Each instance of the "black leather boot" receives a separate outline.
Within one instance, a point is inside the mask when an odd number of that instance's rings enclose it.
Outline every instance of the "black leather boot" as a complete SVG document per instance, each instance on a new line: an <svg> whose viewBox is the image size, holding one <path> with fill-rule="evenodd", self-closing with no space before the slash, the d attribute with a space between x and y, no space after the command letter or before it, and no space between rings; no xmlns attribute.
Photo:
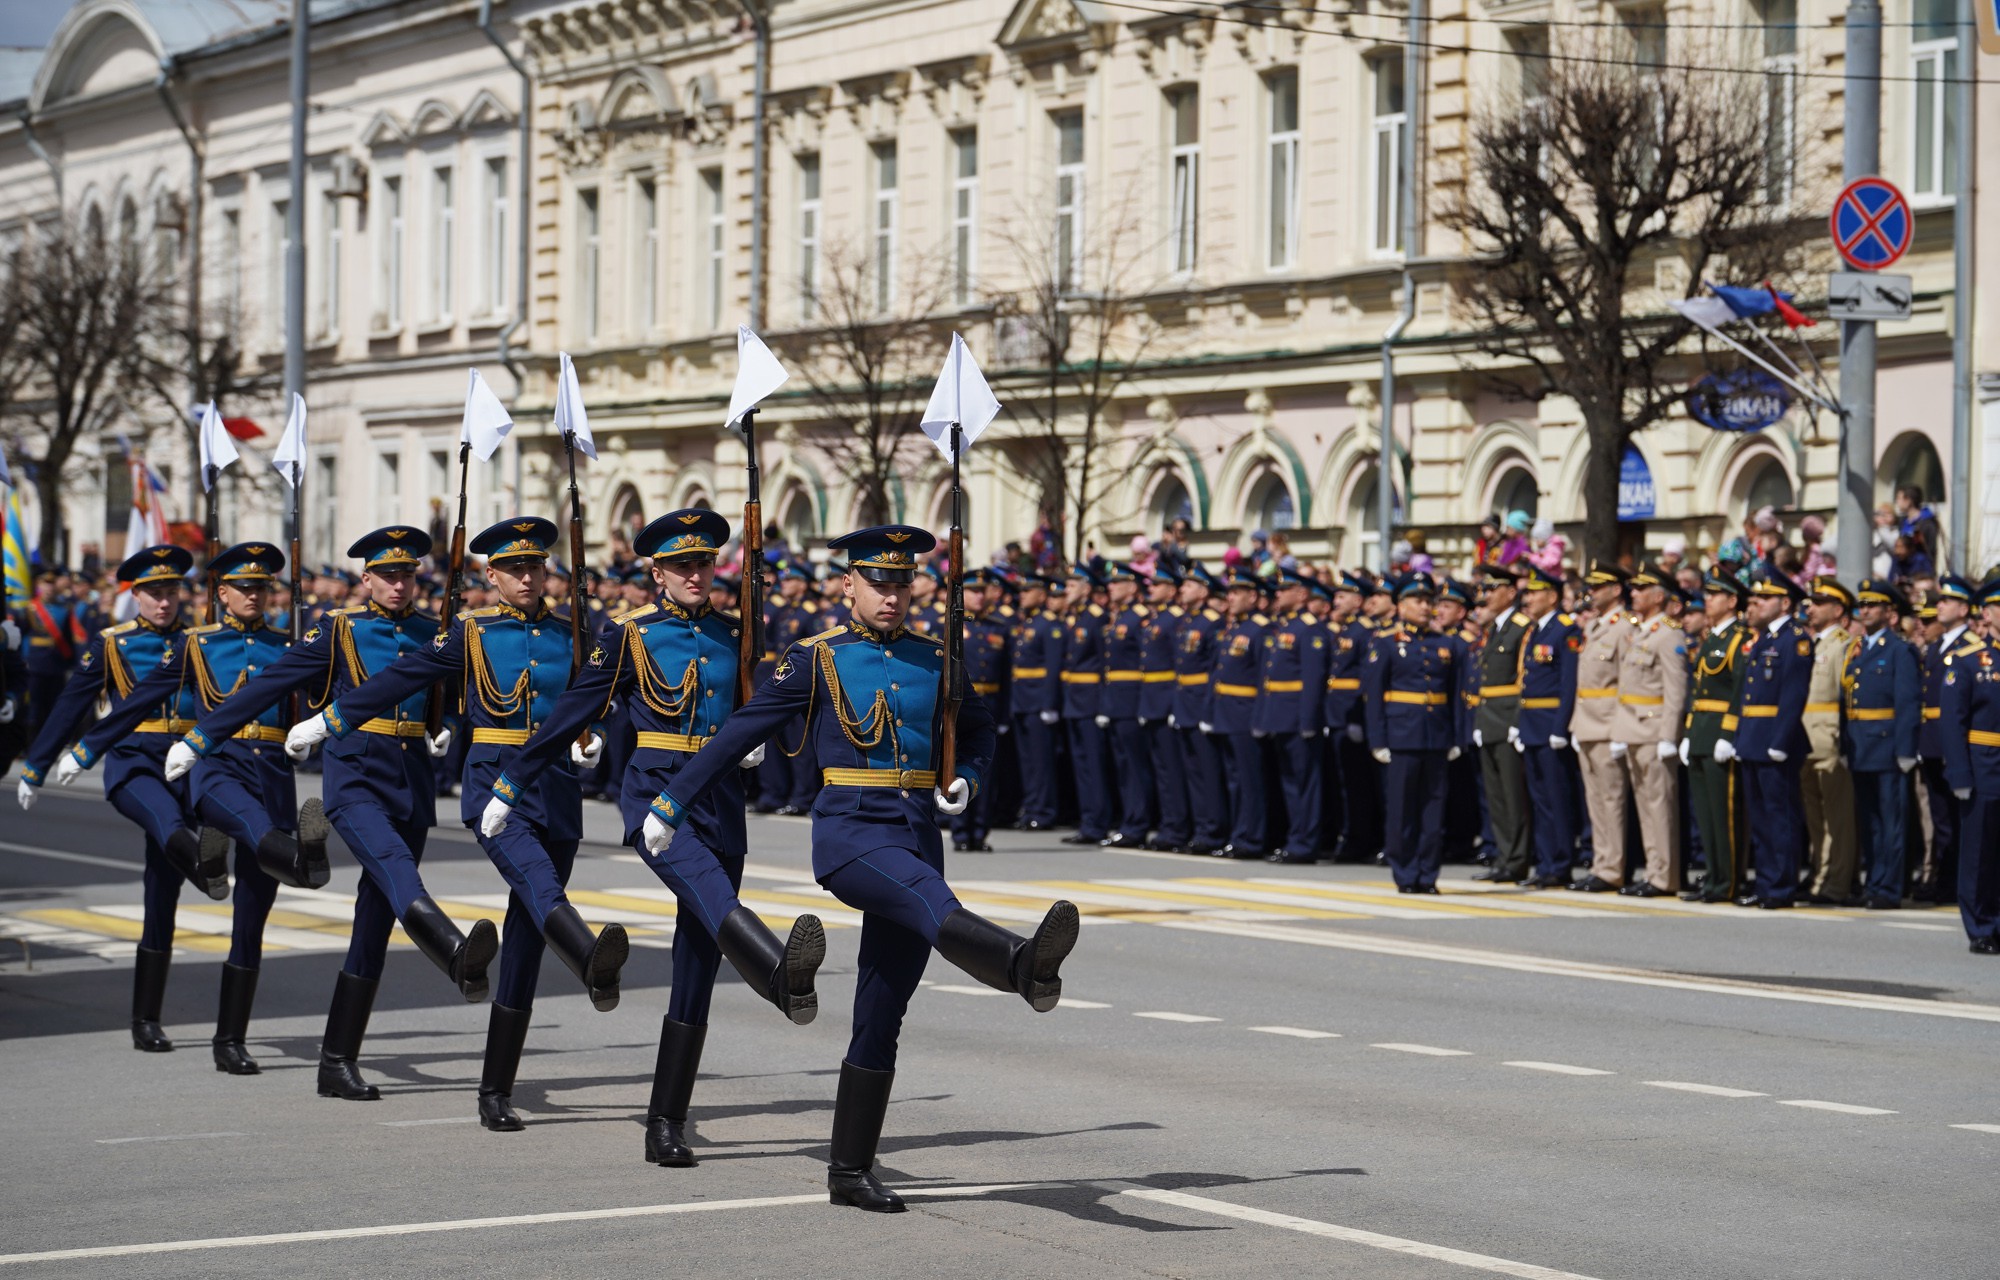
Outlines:
<svg viewBox="0 0 2000 1280"><path fill-rule="evenodd" d="M461 934L449 917L429 896L419 896L412 903L401 922L412 943L457 985L469 1003L486 999L489 989L486 969L498 952L498 934L491 921L482 919L475 922L469 934Z"/></svg>
<svg viewBox="0 0 2000 1280"><path fill-rule="evenodd" d="M1065 900L1051 906L1032 938L1024 939L962 907L947 917L940 926L936 949L944 958L988 986L1020 994L1038 1013L1051 1010L1059 1003L1061 992L1059 968L1076 943L1080 922L1076 907Z"/></svg>
<svg viewBox="0 0 2000 1280"><path fill-rule="evenodd" d="M338 975L324 1035L317 1076L317 1095L355 1101L371 1101L380 1099L380 1090L360 1076L356 1062L379 983L349 973L343 969Z"/></svg>
<svg viewBox="0 0 2000 1280"><path fill-rule="evenodd" d="M685 1138L685 1126L707 1027L678 1022L668 1016L663 1023L645 1135L645 1159L652 1164L677 1168L694 1167L698 1163Z"/></svg>
<svg viewBox="0 0 2000 1280"><path fill-rule="evenodd" d="M596 935L571 905L564 903L548 914L542 932L546 944L585 985L596 1010L604 1013L616 1008L620 998L619 973L629 954L629 943L624 927L616 923L607 924Z"/></svg>
<svg viewBox="0 0 2000 1280"><path fill-rule="evenodd" d="M901 1197L882 1186L872 1171L895 1073L865 1069L842 1060L831 1142L828 1184L830 1203L881 1213L901 1213L907 1208Z"/></svg>
<svg viewBox="0 0 2000 1280"><path fill-rule="evenodd" d="M531 1011L513 1009L496 1003L491 1006L489 1029L478 1099L478 1112L481 1125L489 1130L509 1132L524 1129L523 1122L510 1100L531 1017Z"/></svg>
<svg viewBox="0 0 2000 1280"><path fill-rule="evenodd" d="M240 967L225 961L222 970L217 1030L212 1043L212 1052L216 1070L234 1075L260 1074L261 1068L247 1053L244 1043L258 979L259 970Z"/></svg>
<svg viewBox="0 0 2000 1280"><path fill-rule="evenodd" d="M825 940L822 922L812 914L797 916L787 940L783 945L753 911L740 906L724 919L717 933L718 946L744 980L797 1026L813 1022L818 1006L814 976L825 955Z"/></svg>
<svg viewBox="0 0 2000 1280"><path fill-rule="evenodd" d="M187 828L178 828L170 834L164 848L168 862L193 886L212 900L223 900L229 893L227 858L229 839L224 833L204 827L199 834Z"/></svg>
<svg viewBox="0 0 2000 1280"><path fill-rule="evenodd" d="M255 853L259 866L280 883L294 888L315 889L323 887L331 877L326 852L326 844L329 828L321 801L314 797L301 806L296 834L273 829L261 839Z"/></svg>
<svg viewBox="0 0 2000 1280"><path fill-rule="evenodd" d="M170 952L139 947L136 952L131 1030L134 1048L139 1051L154 1053L172 1052L174 1043L164 1033L159 1022L170 962Z"/></svg>

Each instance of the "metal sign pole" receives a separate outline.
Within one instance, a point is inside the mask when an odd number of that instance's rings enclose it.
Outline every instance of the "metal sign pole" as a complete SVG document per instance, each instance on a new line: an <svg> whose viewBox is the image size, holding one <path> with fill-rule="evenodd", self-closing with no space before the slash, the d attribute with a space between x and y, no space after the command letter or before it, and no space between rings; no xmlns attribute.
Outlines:
<svg viewBox="0 0 2000 1280"><path fill-rule="evenodd" d="M1838 564L1842 576L1852 581L1871 572L1875 449L1877 334L1874 321L1841 321L1840 398L1844 408L1840 440L1840 482L1838 494ZM1844 179L1848 182L1879 172L1882 11L1875 0L1852 0L1846 11L1843 152Z"/></svg>

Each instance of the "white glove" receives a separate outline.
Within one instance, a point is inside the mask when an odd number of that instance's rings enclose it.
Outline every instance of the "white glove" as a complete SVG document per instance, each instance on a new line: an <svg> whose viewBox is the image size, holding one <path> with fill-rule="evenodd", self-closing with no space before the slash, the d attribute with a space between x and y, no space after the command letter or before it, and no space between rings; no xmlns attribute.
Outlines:
<svg viewBox="0 0 2000 1280"><path fill-rule="evenodd" d="M766 756L766 745L760 743L744 756L739 763L740 768L755 768L762 764Z"/></svg>
<svg viewBox="0 0 2000 1280"><path fill-rule="evenodd" d="M177 781L185 776L191 771L198 759L198 755L190 745L184 741L176 741L170 748L165 760L164 773L167 781Z"/></svg>
<svg viewBox="0 0 2000 1280"><path fill-rule="evenodd" d="M1517 753L1525 753L1526 743L1516 734L1510 735L1510 743Z"/></svg>
<svg viewBox="0 0 2000 1280"><path fill-rule="evenodd" d="M969 786L965 778L955 778L948 792L940 791L934 788L934 801L939 812L954 816L963 813L969 802Z"/></svg>
<svg viewBox="0 0 2000 1280"><path fill-rule="evenodd" d="M1507 739L1510 745L1515 746L1517 750L1522 749L1523 745L1521 735L1517 726L1510 725L1507 734Z"/></svg>
<svg viewBox="0 0 2000 1280"><path fill-rule="evenodd" d="M1915 768L1918 762L1917 758L1911 757L1897 757L1897 765L1900 771L1904 773L1909 773Z"/></svg>
<svg viewBox="0 0 2000 1280"><path fill-rule="evenodd" d="M1310 740L1320 736L1321 730L1301 730L1299 735L1301 739Z"/></svg>
<svg viewBox="0 0 2000 1280"><path fill-rule="evenodd" d="M1475 728L1472 735L1473 745L1478 748L1483 748L1484 743L1483 738L1483 731Z"/></svg>
<svg viewBox="0 0 2000 1280"><path fill-rule="evenodd" d="M655 814L649 812L642 825L642 837L647 849L657 854L663 854L673 839L674 831Z"/></svg>
<svg viewBox="0 0 2000 1280"><path fill-rule="evenodd" d="M54 782L60 786L67 786L83 772L83 767L70 752L65 752L58 759L54 773Z"/></svg>
<svg viewBox="0 0 2000 1280"><path fill-rule="evenodd" d="M1685 766L1689 764L1690 760L1690 741L1686 739L1682 739L1679 744L1678 749L1678 755L1681 763Z"/></svg>
<svg viewBox="0 0 2000 1280"><path fill-rule="evenodd" d="M427 737L427 746L430 757L434 759L441 759L446 755L450 748L453 738L453 730L448 726L442 726L435 737Z"/></svg>
<svg viewBox="0 0 2000 1280"><path fill-rule="evenodd" d="M1779 749L1773 748L1768 748L1767 753L1770 761L1776 763L1784 763L1787 759L1787 754Z"/></svg>
<svg viewBox="0 0 2000 1280"><path fill-rule="evenodd" d="M323 713L293 726L287 735L285 743L285 753L295 761L307 760L312 747L324 741L331 736L331 729Z"/></svg>
<svg viewBox="0 0 2000 1280"><path fill-rule="evenodd" d="M1038 713L1040 721L1045 724L1055 724L1059 722L1060 718L1059 712L1054 710L1044 710Z"/></svg>
<svg viewBox="0 0 2000 1280"><path fill-rule="evenodd" d="M25 779L21 779L18 784L17 791L17 798L20 806L24 811L32 808L37 798L36 786Z"/></svg>
<svg viewBox="0 0 2000 1280"><path fill-rule="evenodd" d="M1376 748L1371 753L1372 758L1378 763L1387 765L1391 760L1392 754L1389 748Z"/></svg>
<svg viewBox="0 0 2000 1280"><path fill-rule="evenodd" d="M479 826L481 834L491 838L497 837L507 826L513 806L496 796L489 801L481 816Z"/></svg>
<svg viewBox="0 0 2000 1280"><path fill-rule="evenodd" d="M1736 759L1737 754L1731 741L1727 739L1718 739L1714 747L1713 756L1718 763L1728 763Z"/></svg>
<svg viewBox="0 0 2000 1280"><path fill-rule="evenodd" d="M1358 743L1363 742L1365 737L1362 726L1355 724L1346 725L1346 736L1350 741Z"/></svg>
<svg viewBox="0 0 2000 1280"><path fill-rule="evenodd" d="M1626 743L1613 741L1609 745L1610 758L1617 759L1621 758L1627 754L1628 748Z"/></svg>
<svg viewBox="0 0 2000 1280"><path fill-rule="evenodd" d="M1110 723L1110 717L1101 714L1093 717L1095 725L1101 729L1108 728Z"/></svg>
<svg viewBox="0 0 2000 1280"><path fill-rule="evenodd" d="M1199 731L1204 734L1212 734L1214 730L1211 722L1199 722L1198 727Z"/></svg>
<svg viewBox="0 0 2000 1280"><path fill-rule="evenodd" d="M0 699L0 725L11 723L16 715L14 699L9 698Z"/></svg>
<svg viewBox="0 0 2000 1280"><path fill-rule="evenodd" d="M604 747L604 740L601 734L591 733L584 742L571 743L570 756L573 763L584 769L594 769L601 759Z"/></svg>
<svg viewBox="0 0 2000 1280"><path fill-rule="evenodd" d="M1549 745L1551 749L1560 750L1570 747L1570 740L1565 736L1558 734L1552 734L1549 738Z"/></svg>
<svg viewBox="0 0 2000 1280"><path fill-rule="evenodd" d="M22 636L18 626L12 618L0 617L0 638L4 638L4 646L0 646L10 650L17 650L22 648Z"/></svg>
<svg viewBox="0 0 2000 1280"><path fill-rule="evenodd" d="M1000 721L995 724L996 735L1004 736L1010 732L1011 725L1004 721ZM763 757L759 756L760 761Z"/></svg>
<svg viewBox="0 0 2000 1280"><path fill-rule="evenodd" d="M1148 718L1142 717L1138 717L1136 723L1142 727L1146 726L1149 722Z"/></svg>
<svg viewBox="0 0 2000 1280"><path fill-rule="evenodd" d="M1179 728L1176 714L1170 713L1167 719L1168 728Z"/></svg>
<svg viewBox="0 0 2000 1280"><path fill-rule="evenodd" d="M1676 758L1679 749L1675 743L1670 741L1663 741L1656 744L1656 750L1657 758L1663 761Z"/></svg>
<svg viewBox="0 0 2000 1280"><path fill-rule="evenodd" d="M1454 745L1447 750L1447 762L1455 761L1461 757L1462 751L1460 747Z"/></svg>
<svg viewBox="0 0 2000 1280"><path fill-rule="evenodd" d="M1952 793L1955 798L1960 801L1969 801L1972 797L1972 790L1969 788L1954 789Z"/></svg>

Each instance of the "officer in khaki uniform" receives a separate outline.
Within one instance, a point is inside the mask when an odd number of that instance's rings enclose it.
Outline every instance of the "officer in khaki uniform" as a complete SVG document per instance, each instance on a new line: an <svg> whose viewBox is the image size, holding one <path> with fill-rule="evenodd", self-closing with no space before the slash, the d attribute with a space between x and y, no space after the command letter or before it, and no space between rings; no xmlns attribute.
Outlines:
<svg viewBox="0 0 2000 1280"><path fill-rule="evenodd" d="M1624 747L1618 754L1635 801L1645 860L1644 875L1620 891L1628 896L1655 897L1673 894L1679 889L1679 845L1678 742L1687 704L1686 636L1664 609L1671 578L1655 565L1646 565L1630 579L1634 612L1631 630L1623 649L1617 675L1618 699L1612 722L1613 748Z"/></svg>
<svg viewBox="0 0 2000 1280"><path fill-rule="evenodd" d="M1612 727L1618 707L1619 673L1624 654L1636 631L1631 615L1624 608L1625 585L1630 575L1620 567L1595 561L1584 579L1596 614L1586 627L1576 669L1576 699L1570 722L1570 737L1579 755L1594 852L1591 874L1568 887L1585 892L1615 891L1624 885L1627 777Z"/></svg>
<svg viewBox="0 0 2000 1280"><path fill-rule="evenodd" d="M1848 626L1854 598L1833 576L1820 576L1810 583L1805 614L1813 637L1814 657L1804 716L1810 751L1799 775L1807 830L1808 873L1802 901L1811 905L1844 905L1853 895L1857 864L1853 781L1841 751L1842 677L1856 641Z"/></svg>

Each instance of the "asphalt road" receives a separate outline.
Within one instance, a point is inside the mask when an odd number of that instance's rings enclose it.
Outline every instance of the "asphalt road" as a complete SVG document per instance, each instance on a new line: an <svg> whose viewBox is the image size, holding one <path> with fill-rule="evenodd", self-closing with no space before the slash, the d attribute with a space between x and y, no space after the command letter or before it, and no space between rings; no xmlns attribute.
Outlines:
<svg viewBox="0 0 2000 1280"><path fill-rule="evenodd" d="M281 896L250 1038L262 1077L220 1076L206 1054L227 911L187 896L166 1015L179 1052L135 1054L125 1030L138 899L135 833L88 787L0 817L0 1071L10 1172L0 1217L0 1274L142 1276L273 1274L1201 1276L1990 1277L2000 1273L1993 1190L2000 1167L2000 962L1968 954L1952 913L1748 912L1550 893L1480 892L1453 870L1443 899L1400 898L1372 868L1290 868L1073 848L1004 832L993 855L954 855L950 876L976 910L1028 919L1059 895L1088 913L1061 1009L1040 1016L935 960L907 1022L880 1168L914 1208L897 1219L829 1207L821 1184L837 1067L845 1044L857 930L808 879L803 821L753 818L749 901L775 921L824 901L830 944L818 1023L794 1029L732 979L719 990L693 1115L702 1167L670 1172L641 1162L641 1130L667 976L672 903L644 866L615 847L615 814L597 805L572 887L587 916L635 928L621 1008L597 1015L556 962L547 963L516 1100L531 1122L521 1134L488 1134L471 1121L485 1021L407 944L394 948L362 1064L386 1095L373 1105L317 1099L312 1074L355 876L343 853L328 891ZM460 917L495 909L501 884L463 831L439 831L425 864L429 886Z"/></svg>

